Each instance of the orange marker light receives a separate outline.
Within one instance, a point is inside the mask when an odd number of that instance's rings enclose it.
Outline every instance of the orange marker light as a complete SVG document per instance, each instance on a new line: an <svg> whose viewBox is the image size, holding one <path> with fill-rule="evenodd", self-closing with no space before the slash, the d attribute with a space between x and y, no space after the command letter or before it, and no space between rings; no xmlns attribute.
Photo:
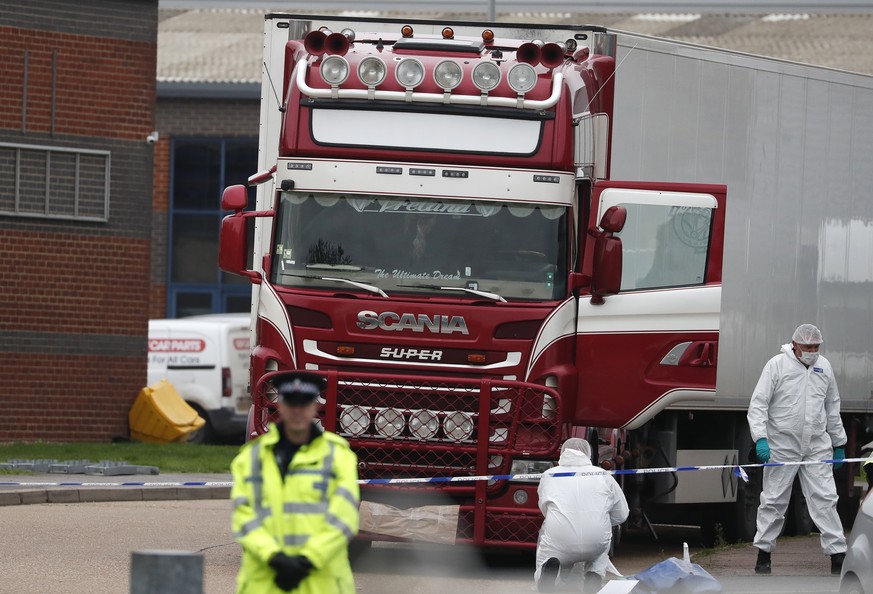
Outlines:
<svg viewBox="0 0 873 594"><path fill-rule="evenodd" d="M466 357L469 363L486 363L486 355L482 354L470 354Z"/></svg>
<svg viewBox="0 0 873 594"><path fill-rule="evenodd" d="M482 40L487 43L493 42L494 38L494 33L491 29L487 29L482 32Z"/></svg>
<svg viewBox="0 0 873 594"><path fill-rule="evenodd" d="M404 25L401 29L401 33L404 38L410 38L412 37L414 32L412 26L408 25Z"/></svg>
<svg viewBox="0 0 873 594"><path fill-rule="evenodd" d="M355 346L349 346L341 345L337 347L337 351L336 351L338 355L355 355Z"/></svg>
<svg viewBox="0 0 873 594"><path fill-rule="evenodd" d="M454 32L452 28L450 27L444 27L442 30L442 37L445 39L453 39L454 37Z"/></svg>

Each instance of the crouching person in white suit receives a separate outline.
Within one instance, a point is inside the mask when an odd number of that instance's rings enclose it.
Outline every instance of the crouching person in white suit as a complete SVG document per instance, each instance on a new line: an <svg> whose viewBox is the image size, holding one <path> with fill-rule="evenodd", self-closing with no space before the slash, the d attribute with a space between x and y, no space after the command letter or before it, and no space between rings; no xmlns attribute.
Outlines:
<svg viewBox="0 0 873 594"><path fill-rule="evenodd" d="M627 502L617 482L611 475L592 465L590 444L581 438L570 438L562 445L559 465L544 472L538 488L539 507L544 517L537 544L535 579L539 592L553 592L559 584L567 581L574 566L579 564L585 576L585 592L599 591L607 569L614 571L608 556L612 535L612 527L625 521L629 513ZM571 473L583 473L582 476L560 476Z"/></svg>

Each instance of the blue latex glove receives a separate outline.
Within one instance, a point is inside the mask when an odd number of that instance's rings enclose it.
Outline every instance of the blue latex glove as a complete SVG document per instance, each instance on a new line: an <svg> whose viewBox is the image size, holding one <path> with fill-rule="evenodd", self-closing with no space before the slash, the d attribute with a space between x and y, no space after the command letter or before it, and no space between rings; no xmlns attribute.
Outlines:
<svg viewBox="0 0 873 594"><path fill-rule="evenodd" d="M765 463L769 462L770 458L770 448L768 442L766 438L761 438L756 442L755 447L756 453L758 457L761 462Z"/></svg>
<svg viewBox="0 0 873 594"><path fill-rule="evenodd" d="M845 460L845 447L836 447L834 450L833 460ZM843 466L843 462L837 462L832 465L835 470Z"/></svg>

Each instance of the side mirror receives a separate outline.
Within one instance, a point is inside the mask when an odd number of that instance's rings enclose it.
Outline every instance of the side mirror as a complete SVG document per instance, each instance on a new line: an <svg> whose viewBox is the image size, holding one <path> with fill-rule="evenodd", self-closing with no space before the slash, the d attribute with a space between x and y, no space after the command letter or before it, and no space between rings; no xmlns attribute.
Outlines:
<svg viewBox="0 0 873 594"><path fill-rule="evenodd" d="M595 237L593 272L591 287L592 293L591 304L604 304L604 296L617 294L620 290L622 271L622 243L620 238L613 235L622 230L626 221L627 213L626 208L619 206L611 206L603 215L600 222L601 230L595 229L589 230L589 234Z"/></svg>
<svg viewBox="0 0 873 594"><path fill-rule="evenodd" d="M247 219L239 214L225 216L221 225L219 245L219 268L225 272L248 277L254 282L260 282L260 275L256 272L247 269L247 260L249 241Z"/></svg>
<svg viewBox="0 0 873 594"><path fill-rule="evenodd" d="M242 185L234 185L226 188L222 195L221 204L222 210L238 212L246 208L248 201L248 192L246 186Z"/></svg>
<svg viewBox="0 0 873 594"><path fill-rule="evenodd" d="M255 284L259 284L262 278L261 273L248 269L247 262L251 243L249 235L250 227L247 222L251 217L262 216L273 216L272 211L257 212L253 211L243 212L248 202L248 191L245 185L234 185L226 188L222 194L221 205L222 209L234 211L234 214L226 216L222 221L219 242L219 269L229 273L247 277Z"/></svg>

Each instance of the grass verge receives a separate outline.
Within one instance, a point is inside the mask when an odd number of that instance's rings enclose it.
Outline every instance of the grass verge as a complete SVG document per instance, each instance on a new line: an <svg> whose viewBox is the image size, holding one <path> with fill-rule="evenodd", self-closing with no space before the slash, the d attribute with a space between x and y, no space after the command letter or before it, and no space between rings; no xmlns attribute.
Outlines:
<svg viewBox="0 0 873 594"><path fill-rule="evenodd" d="M0 443L0 463L15 459L32 460L87 460L98 462L102 460L123 461L136 465L157 466L161 473L229 473L230 462L239 450L239 445L198 445L183 443L158 444L133 442L115 443L92 443L88 442L54 443L34 442L32 443ZM6 474L19 473L14 471L1 471Z"/></svg>

